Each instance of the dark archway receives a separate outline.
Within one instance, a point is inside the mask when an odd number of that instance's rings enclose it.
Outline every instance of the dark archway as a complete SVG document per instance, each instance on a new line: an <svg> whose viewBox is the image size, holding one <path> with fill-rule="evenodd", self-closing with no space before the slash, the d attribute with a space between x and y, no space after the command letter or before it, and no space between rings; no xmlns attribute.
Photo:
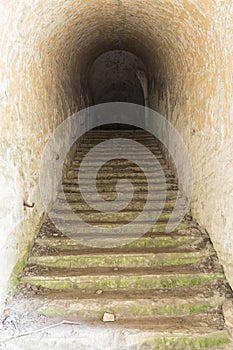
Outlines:
<svg viewBox="0 0 233 350"><path fill-rule="evenodd" d="M127 51L121 50L111 50L100 55L93 63L88 76L88 83L92 104L99 104L113 102L127 102L141 105L145 105L145 98L143 88L139 79L138 78L138 72L142 71L146 73L146 68L143 62L135 55ZM134 127L122 124L108 126L112 128L132 128ZM138 115L134 118L144 118L144 115Z"/></svg>

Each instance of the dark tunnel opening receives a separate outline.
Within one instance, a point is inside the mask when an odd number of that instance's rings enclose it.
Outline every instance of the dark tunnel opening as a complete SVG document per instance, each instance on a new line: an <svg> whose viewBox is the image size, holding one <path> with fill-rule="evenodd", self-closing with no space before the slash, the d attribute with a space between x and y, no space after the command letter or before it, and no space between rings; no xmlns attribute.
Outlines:
<svg viewBox="0 0 233 350"><path fill-rule="evenodd" d="M101 54L92 65L88 75L88 83L91 99L91 103L94 105L106 103L131 103L145 106L145 99L144 90L138 75L142 72L146 73L146 68L143 62L135 55L127 51L121 50L111 50ZM138 129L138 127L120 121L119 123L104 125L97 128L101 129ZM138 118L145 119L145 115L141 113L134 118ZM145 124L142 121L142 126Z"/></svg>

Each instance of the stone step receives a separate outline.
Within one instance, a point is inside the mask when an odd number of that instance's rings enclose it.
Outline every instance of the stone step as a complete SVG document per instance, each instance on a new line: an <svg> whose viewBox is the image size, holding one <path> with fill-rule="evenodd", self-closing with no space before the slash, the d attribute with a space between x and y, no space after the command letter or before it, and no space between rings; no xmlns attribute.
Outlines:
<svg viewBox="0 0 233 350"><path fill-rule="evenodd" d="M204 238L199 236L196 237L191 235L189 236L180 236L176 235L158 236L154 237L142 237L141 239L135 240L125 245L123 245L114 249L108 250L106 252L113 254L122 254L122 252L127 251L129 254L142 252L151 253L151 248L154 254L164 252L162 253L170 254L172 248L174 253L179 253L178 248L183 249L189 247L189 251L192 252L197 247L201 245L204 246ZM35 242L37 250L44 247L53 248L61 252L63 250L67 251L71 250L75 250L82 254L82 252L87 250L86 246L78 243L78 241L69 239L65 237L60 237L54 233L55 235L50 238L42 231L39 237L43 238L37 238ZM95 253L95 250L88 247L89 254ZM101 250L102 254L105 252ZM99 254L101 252L98 250Z"/></svg>
<svg viewBox="0 0 233 350"><path fill-rule="evenodd" d="M112 163L116 162L121 163L134 163L134 160L138 162L142 162L145 163L146 159L148 156L148 151L150 151L154 156L160 162L164 163L164 159L162 154L160 150L156 148L151 147L147 146L145 150L137 151L138 152L131 150L125 150L125 148L119 147L117 147L119 153L116 154L116 151L106 150L106 147L98 145L98 149L94 149L92 145L81 145L83 146L79 147L77 151L73 160L74 162L77 161L82 161L82 157L85 157L90 150L91 152L92 153L88 155L88 158L95 160L96 159L102 159L102 155L110 157L111 160L107 161ZM122 155L124 156L125 154L125 158L122 159ZM118 155L121 157L117 158L117 156Z"/></svg>
<svg viewBox="0 0 233 350"><path fill-rule="evenodd" d="M76 185L72 184L73 185L64 185L63 188L64 192L65 190L65 195L69 203L79 203L81 199L82 203L83 202L83 198L79 190L78 190ZM139 202L148 200L147 199L148 195L147 191L141 191L139 190L137 191L134 189L133 199L131 203L134 201L139 201ZM174 201L176 200L178 195L177 191L173 190L170 190L166 192L166 201L165 205L174 205ZM154 192L150 192L150 198L152 198L155 202L163 200L164 196L164 194L158 191ZM111 200L109 201L115 200L116 195L116 191L112 191L107 192L101 192L105 200ZM92 203L97 203L100 201L96 201L96 196L95 198L94 194L92 198L91 193L88 194L88 195L90 199L94 202ZM57 201L61 200L62 202L62 198L61 193L58 193ZM170 201L170 203L167 202Z"/></svg>
<svg viewBox="0 0 233 350"><path fill-rule="evenodd" d="M150 227L146 233L159 233L166 232L167 228L167 222L158 222L153 225L151 221L140 221L136 223L131 222L129 228L125 228L125 233L121 236L118 235L114 238L114 232L109 233L108 229L114 228L122 224L122 225L129 222L125 221L121 221L121 223L111 222L112 221L100 222L92 221L91 224L92 226L96 226L94 236L88 225L88 227L82 222L77 222L77 220L70 220L62 217L53 218L54 225L59 225L59 230L66 233L66 235L69 234L69 236L78 232L84 236L86 234L88 239L92 238L97 240L98 238L104 239L106 236L106 239L111 238L111 240L116 239L121 240L124 244L124 239L129 239L136 240L134 239L143 235L139 232L142 232L146 224ZM180 230L188 228L190 226L186 223L180 223L178 226L175 222L172 232L176 232ZM105 229L104 232L98 233L98 228L99 226ZM77 229L77 224L79 225L78 230ZM72 237L75 239L77 237ZM91 234L91 236L87 235Z"/></svg>
<svg viewBox="0 0 233 350"><path fill-rule="evenodd" d="M150 197L157 194L167 192L173 191L178 191L178 188L176 184L171 184L167 183L165 186L159 183L155 183L150 186ZM70 192L75 193L80 191L79 185L77 183L77 179L68 179L63 181L63 191L66 192ZM106 184L102 184L98 185L98 191L104 193L110 193L114 192L116 195L116 184L109 183L107 187ZM148 195L148 183L144 184L142 183L141 185L135 184L133 185L133 189L134 193L144 193L147 197ZM93 193L93 190L89 187L91 186L87 185L82 187L85 191L87 193ZM129 188L129 191L125 190L124 193L132 193L132 192ZM176 193L177 196L177 192Z"/></svg>
<svg viewBox="0 0 233 350"><path fill-rule="evenodd" d="M49 317L68 316L76 317L80 320L91 321L101 321L104 313L108 313L114 315L116 321L132 319L136 320L139 319L143 320L148 318L155 319L159 317L182 317L190 315L196 315L210 313L214 311L217 313L218 309L221 308L224 298L219 296L215 296L211 298L200 298L196 297L192 299L185 299L176 297L160 299L158 300L154 298L146 299L142 297L137 299L127 300L120 298L119 299L111 298L107 299L99 298L97 294L94 298L76 300L75 298L63 299L64 298L54 300L49 294L44 299L39 297L33 297L29 300L25 299L21 299L20 304L16 307L25 310L31 310L35 311L39 314Z"/></svg>
<svg viewBox="0 0 233 350"><path fill-rule="evenodd" d="M146 253L142 252L137 254L122 251L122 254L109 254L109 253L81 255L72 255L57 255L31 256L27 262L32 265L34 264L47 267L60 268L75 268L98 267L120 268L125 267L146 267L169 266L175 265L200 264L203 259L201 252L177 253Z"/></svg>
<svg viewBox="0 0 233 350"><path fill-rule="evenodd" d="M134 211L115 212L109 213L101 212L85 211L73 210L73 211L66 209L67 210L62 209L60 210L54 209L50 212L54 220L61 219L65 221L69 221L69 220L73 221L76 214L85 221L89 223L94 223L100 225L103 223L106 224L110 223L111 224L123 224L132 221L137 218L140 212ZM159 209L157 209L155 204L154 210L143 210L143 218L142 223L149 221L154 222L155 213L158 212L159 214ZM170 219L172 212L165 212L160 215L157 220L157 223L161 223L166 222ZM174 218L179 218L180 211L176 215ZM140 222L134 225L141 224Z"/></svg>
<svg viewBox="0 0 233 350"><path fill-rule="evenodd" d="M156 174L153 170L153 172L147 172L147 174L144 174L140 168L136 167L134 168L132 167L126 170L122 167L111 167L105 166L98 172L97 177L97 179L111 179L118 178L116 179L123 178L136 179L137 175L138 176L138 180L149 178L151 180L161 181L165 177L166 181L169 181L178 182L175 178L170 172L171 171L164 172L162 176L160 174ZM67 174L67 177L77 177L79 171L79 167L74 167L74 170L71 165L70 169ZM90 178L90 174L93 174L93 167L91 166L86 166L84 167L87 172L87 178Z"/></svg>
<svg viewBox="0 0 233 350"><path fill-rule="evenodd" d="M183 254L194 253L198 251L198 245L195 244L191 245L186 245L162 247L149 247L143 248L139 246L131 246L132 243L129 238L125 238L125 242L129 244L120 244L118 240L111 239L116 244L112 244L109 248L107 242L108 244L109 239L102 238L96 239L91 236L89 240L87 237L86 242L80 239L80 244L78 240L76 241L72 241L76 244L69 245L69 240L65 240L65 242L61 243L56 239L38 239L35 244L35 248L33 251L33 256L47 256L54 255L63 257L72 255L81 256L86 254L91 255L98 255L102 256L105 254L110 254L113 256L126 253L129 254L173 254ZM54 244L58 241L57 245ZM44 244L49 243L46 245Z"/></svg>
<svg viewBox="0 0 233 350"><path fill-rule="evenodd" d="M134 240L138 237L141 237L146 224L149 226L147 233L159 233L166 232L168 222L158 222L153 225L152 226L151 221L141 221L137 223L132 222L130 226L125 228L125 233L121 236L117 233L116 235L111 229L118 227L121 225L128 224L128 221L114 222L116 221L104 221L100 223L99 221L93 221L89 223L90 227L83 222L77 221L75 217L71 220L67 218L57 216L57 218L53 217L53 222L58 225L60 230L70 237L78 232L82 235L82 239L85 239L85 235L89 239L91 234L94 239L104 239L104 237L117 240L122 242L122 244L126 244L125 240L129 239ZM182 223L178 224L175 222L173 226L173 231L171 232L176 232L180 230L188 228L188 223ZM93 235L92 231L94 227L92 226L96 226L95 234ZM104 228L104 231L98 231L98 227ZM73 238L76 239L75 235Z"/></svg>
<svg viewBox="0 0 233 350"><path fill-rule="evenodd" d="M22 277L20 283L23 284L29 284L45 288L56 289L80 289L103 290L117 290L128 289L163 288L168 289L176 287L201 285L210 281L216 281L224 279L224 275L221 273L192 273L188 270L184 273L180 273L174 266L169 269L174 271L166 274L166 267L164 267L161 274L153 275L159 270L153 269L150 270L151 274L148 274L148 268L144 270L142 268L140 274L137 274L135 267L130 274L130 269L119 272L111 273L106 269L106 274L100 274L100 271L92 269L89 271L83 268L82 275L80 270L74 271L71 269L60 269L52 274L51 271L45 271L43 276L36 272L36 275L27 275Z"/></svg>
<svg viewBox="0 0 233 350"><path fill-rule="evenodd" d="M225 298L225 296L229 291L224 280L220 281L210 281L206 283L189 287L189 286L176 287L168 289L153 289L147 288L143 289L117 290L102 290L80 289L67 289L65 290L40 288L36 289L31 288L30 284L26 284L26 288L29 293L28 300L30 297L45 298L52 300L71 300L69 299L82 300L97 299L110 300L114 299L133 300L143 299L154 300L174 299L181 299L189 301L206 299L211 298ZM25 290L23 285L21 285L22 289L18 290L17 294L23 295Z"/></svg>
<svg viewBox="0 0 233 350"><path fill-rule="evenodd" d="M169 172L169 168L165 161L161 159L159 162L161 164L153 164L152 166L151 161L149 161L144 157L141 159L138 158L134 160L138 162L138 166L135 162L135 167L139 168L146 167L147 170L148 168L148 172L151 171L155 171L160 168L164 170ZM99 163L103 161L103 157L99 156L89 156L87 160L84 155L86 154L81 154L79 159L74 159L71 165L71 169L75 169L75 167L79 167L83 160L84 160L85 158L85 166L84 164L83 167L96 167ZM115 160L111 160L111 167L120 168L124 166L124 165L127 166L132 165L132 160L130 163L128 159L123 160L121 159L113 159ZM108 166L110 162L106 162L101 166Z"/></svg>
<svg viewBox="0 0 233 350"><path fill-rule="evenodd" d="M97 184L100 181L108 184L111 180L117 180L122 178L125 179L125 178L129 179L133 183L137 182L141 184L142 183L147 183L148 179L152 183L159 183L163 182L164 178L166 179L166 182L173 183L177 183L177 181L172 176L168 175L163 177L164 176L157 175L154 173L147 174L134 172L135 173L123 173L118 170L119 172L114 173L112 170L103 172L102 171L97 174L96 180ZM70 170L67 175L68 178L73 178L77 179L79 174L78 170ZM91 169L86 175L85 179L88 179L93 178L93 172Z"/></svg>
<svg viewBox="0 0 233 350"><path fill-rule="evenodd" d="M99 324L94 326L65 324L43 331L38 334L32 333L25 337L14 339L4 345L5 350L21 349L26 350L33 350L37 349L44 350L52 349L61 350L67 349L72 350L103 350L107 349L116 350L122 349L143 350L151 349L156 350L185 350L216 349L230 343L230 338L226 331L218 331L215 327L205 326L200 316L185 317L155 320L147 319L142 322L133 320L128 321L116 321L113 327L105 326ZM231 350L230 346L227 350Z"/></svg>
<svg viewBox="0 0 233 350"><path fill-rule="evenodd" d="M67 200L70 206L74 211L76 210L80 212L84 211L89 212L93 212L93 210L85 201L80 198L80 202L76 197L76 201ZM144 209L145 202L141 201L132 200L129 204L125 209L122 210L125 212L140 212ZM173 209L175 205L175 201L166 201L164 205L163 211L166 212L171 212ZM60 201L57 200L54 204L52 208L54 209L52 210L62 210L64 209L65 201L59 200ZM94 200L96 201L91 202L98 206L99 205L101 205L102 201L98 201ZM123 205L122 201L117 202ZM115 202L111 201L110 205ZM156 200L154 203L156 204ZM66 196L68 195L67 193Z"/></svg>

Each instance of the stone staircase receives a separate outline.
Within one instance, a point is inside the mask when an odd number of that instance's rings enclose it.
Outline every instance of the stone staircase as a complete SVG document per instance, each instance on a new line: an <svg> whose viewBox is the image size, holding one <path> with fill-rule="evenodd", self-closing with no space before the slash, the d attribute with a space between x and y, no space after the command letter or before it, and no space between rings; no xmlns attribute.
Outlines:
<svg viewBox="0 0 233 350"><path fill-rule="evenodd" d="M89 247L62 234L54 225L49 218L45 221L35 242L28 264L20 278L18 290L16 294L16 308L22 313L44 315L50 320L68 320L82 325L69 324L58 329L49 330L40 337L33 335L15 340L24 349L68 349L164 349L168 350L215 349L233 349L230 338L224 326L222 306L227 297L231 297L231 293L208 236L188 215L172 233L166 233L166 224L174 206L178 194L177 181L166 165L157 143L153 136L141 130L92 130L85 136L73 161L67 177L63 183L64 192L73 211L79 213L85 221L95 225L98 233L98 227L112 228L130 222L142 209L147 197L147 183L145 177L138 167L126 160L113 160L105 165L98 174L97 185L98 190L106 200L113 201L116 195L115 189L116 179L124 177L129 178L134 187L134 196L132 202L122 212L107 214L93 210L83 201L77 182L77 173L81 160L93 146L107 139L119 137L126 137L140 142L151 150L159 160L165 174L167 183L167 194L165 207L158 221L149 232L135 240L126 244L109 248ZM56 219L66 216L67 225L72 225L64 210L62 197L54 210ZM155 200L159 200L160 179L153 173L156 190ZM87 171L87 189L88 187L88 174L91 170L95 159ZM88 331L82 327L91 327Z"/></svg>

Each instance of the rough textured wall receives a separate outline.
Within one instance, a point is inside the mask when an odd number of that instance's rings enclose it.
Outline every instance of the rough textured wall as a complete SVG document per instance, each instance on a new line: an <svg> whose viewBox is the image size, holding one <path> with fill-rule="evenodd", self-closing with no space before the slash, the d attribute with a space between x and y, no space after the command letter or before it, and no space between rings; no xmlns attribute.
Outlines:
<svg viewBox="0 0 233 350"><path fill-rule="evenodd" d="M0 0L0 102L1 124L0 167L1 211L0 222L1 226L0 241L1 252L0 263L1 284L0 301L4 301L11 271L16 263L26 254L28 243L32 240L43 211L40 201L38 182L38 172L41 153L49 135L59 123L71 113L88 103L87 78L88 69L99 55L109 50L127 50L138 56L147 66L150 77L150 97L151 105L158 109L169 118L182 134L192 157L194 173L194 195L192 205L194 217L208 229L224 266L228 278L233 286L233 249L232 226L233 222L231 210L233 189L232 180L232 160L229 146L232 133L232 54L231 50L232 8L232 0L143 0L30 0ZM23 200L30 204L35 201L35 208L23 210Z"/></svg>
<svg viewBox="0 0 233 350"><path fill-rule="evenodd" d="M233 287L233 219L232 215L233 201L233 125L232 121L233 111L232 89L233 75L232 56L233 40L232 33L233 5L232 1L200 1L195 11L190 11L194 2L179 12L179 16L173 17L173 31L178 30L179 50L183 50L183 57L179 62L179 67L176 71L170 64L162 77L159 71L152 79L150 89L150 103L173 123L182 136L188 149L193 168L193 196L191 206L193 216L209 233L229 281ZM193 18L189 13L196 14Z"/></svg>

